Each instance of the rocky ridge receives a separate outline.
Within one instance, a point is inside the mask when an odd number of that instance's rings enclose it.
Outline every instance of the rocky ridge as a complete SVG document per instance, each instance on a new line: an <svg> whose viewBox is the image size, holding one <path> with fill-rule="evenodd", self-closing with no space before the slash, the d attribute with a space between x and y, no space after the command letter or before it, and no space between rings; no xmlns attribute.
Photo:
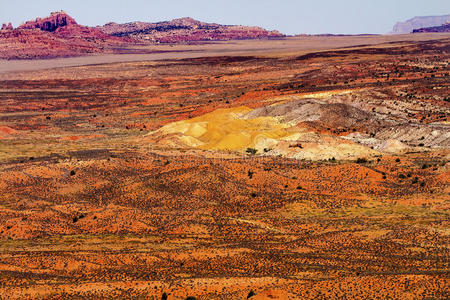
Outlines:
<svg viewBox="0 0 450 300"><path fill-rule="evenodd" d="M214 23L206 23L190 18L181 18L168 21L155 23L133 22L123 24L111 23L96 27L109 35L124 37L133 37L142 40L163 43L175 43L196 41L246 39L275 38L280 38L286 36L276 31L269 31L259 27L252 26L226 25L222 25Z"/></svg>

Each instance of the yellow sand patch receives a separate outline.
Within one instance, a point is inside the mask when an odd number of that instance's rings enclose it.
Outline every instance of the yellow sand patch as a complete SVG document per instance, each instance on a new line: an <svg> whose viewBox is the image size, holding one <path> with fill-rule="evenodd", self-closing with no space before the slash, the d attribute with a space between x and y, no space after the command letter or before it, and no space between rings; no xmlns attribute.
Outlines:
<svg viewBox="0 0 450 300"><path fill-rule="evenodd" d="M269 149L267 155L280 155L297 159L317 160L322 159L353 159L357 157L371 157L379 153L367 147L341 138L317 133L294 122L282 122L282 117L263 116L250 118L248 113L253 110L242 106L228 109L220 109L198 117L168 124L158 130L148 134L150 140L158 145L171 148L195 148L205 150L215 150L244 151L248 148L254 148L260 153L266 153L265 149Z"/></svg>
<svg viewBox="0 0 450 300"><path fill-rule="evenodd" d="M278 140L286 138L296 133L289 129L290 125L279 122L276 118L270 117L262 117L251 119L241 119L241 116L250 111L248 107L237 107L228 109L220 109L210 113L191 119L172 123L163 127L158 131L164 134L178 134L180 140L187 146L207 150L244 150L249 147L261 149L275 145Z"/></svg>

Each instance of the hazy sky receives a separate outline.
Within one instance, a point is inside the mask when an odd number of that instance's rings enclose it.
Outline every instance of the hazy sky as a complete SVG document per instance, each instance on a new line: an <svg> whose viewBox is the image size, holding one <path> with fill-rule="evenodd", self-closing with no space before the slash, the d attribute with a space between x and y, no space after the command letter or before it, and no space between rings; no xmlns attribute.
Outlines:
<svg viewBox="0 0 450 300"><path fill-rule="evenodd" d="M92 0L0 0L0 23L12 22L14 26L18 26L22 21L48 16L51 11L64 10L76 19L79 24L86 25L102 25L111 21L120 23L134 21L145 21L152 22L163 21L188 16L202 21L226 24L256 25L269 29L276 29L283 33L289 34L304 33L314 34L321 33L388 33L397 21L404 21L415 16L438 15L450 14L450 0L291 0L223 0L219 1L211 0Z"/></svg>

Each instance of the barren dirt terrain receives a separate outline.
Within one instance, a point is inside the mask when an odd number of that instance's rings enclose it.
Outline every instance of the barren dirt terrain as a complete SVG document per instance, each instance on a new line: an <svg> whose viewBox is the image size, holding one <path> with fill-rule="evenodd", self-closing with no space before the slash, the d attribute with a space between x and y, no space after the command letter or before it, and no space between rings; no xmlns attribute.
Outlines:
<svg viewBox="0 0 450 300"><path fill-rule="evenodd" d="M182 51L167 57L104 58L100 56L31 62L0 61L0 298L24 299L29 298L85 298L206 299L324 299L336 298L367 299L447 299L449 295L450 173L449 86L450 34L421 34L392 37L308 37L274 41L244 41L203 45L160 46L166 50Z"/></svg>
<svg viewBox="0 0 450 300"><path fill-rule="evenodd" d="M204 42L189 45L157 44L142 46L129 45L121 49L115 49L122 54L86 54L80 57L73 57L49 59L17 60L0 60L0 73L10 72L51 69L56 68L126 62L146 61L221 56L246 56L250 55L289 56L304 54L336 48L376 45L376 47L386 47L391 44L414 41L424 41L448 38L449 33L431 33L426 34L416 33L418 34L377 36L368 35L364 36L311 36L289 37L271 40L243 40ZM109 76L106 72L103 76ZM10 73L6 76L10 78Z"/></svg>

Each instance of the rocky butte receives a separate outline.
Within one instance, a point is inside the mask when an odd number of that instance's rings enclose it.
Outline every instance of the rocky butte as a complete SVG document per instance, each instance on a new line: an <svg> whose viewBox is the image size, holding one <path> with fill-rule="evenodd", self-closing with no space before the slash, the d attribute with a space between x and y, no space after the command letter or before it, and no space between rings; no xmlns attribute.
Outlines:
<svg viewBox="0 0 450 300"><path fill-rule="evenodd" d="M43 18L44 19L38 18L33 21L28 21L24 24L18 27L18 29L34 29L36 28L44 31L53 32L62 27L71 27L78 26L77 22L64 11L58 12L52 12L49 17Z"/></svg>

